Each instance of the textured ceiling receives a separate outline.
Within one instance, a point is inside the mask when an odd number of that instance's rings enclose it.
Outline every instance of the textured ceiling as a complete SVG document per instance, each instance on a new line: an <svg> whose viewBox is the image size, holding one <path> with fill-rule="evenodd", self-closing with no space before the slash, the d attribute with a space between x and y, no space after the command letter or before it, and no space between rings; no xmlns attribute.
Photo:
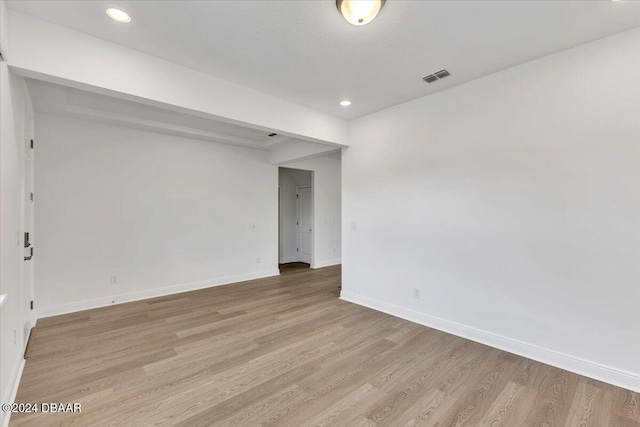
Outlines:
<svg viewBox="0 0 640 427"><path fill-rule="evenodd" d="M337 116L349 119L459 84L552 53L640 25L640 3L629 1L411 1L389 0L375 21L364 27L352 27L338 13L333 0L303 1L77 1L48 1L10 1L8 7L126 46ZM130 13L134 20L125 26L107 19L104 11L107 6L118 6ZM446 67L453 76L430 85L423 82L421 77ZM353 100L352 107L344 108L337 104L343 97Z"/></svg>

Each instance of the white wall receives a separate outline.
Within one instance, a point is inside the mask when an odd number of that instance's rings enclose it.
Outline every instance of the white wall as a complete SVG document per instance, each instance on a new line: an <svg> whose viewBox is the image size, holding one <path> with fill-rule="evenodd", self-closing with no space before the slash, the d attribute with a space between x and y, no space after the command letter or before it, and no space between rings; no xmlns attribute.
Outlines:
<svg viewBox="0 0 640 427"><path fill-rule="evenodd" d="M314 207L313 252L311 268L320 268L341 263L341 170L341 160L331 157L319 157L305 160L288 162L285 167L313 171L313 199Z"/></svg>
<svg viewBox="0 0 640 427"><path fill-rule="evenodd" d="M17 381L22 368L24 347L30 326L30 315L23 293L24 261L22 234L24 229L24 178L25 108L33 118L33 109L24 79L9 72L6 62L0 62L0 254L0 293L7 296L0 309L0 402L4 403L12 400L17 389ZM8 420L8 414L0 411L0 425L4 425Z"/></svg>
<svg viewBox="0 0 640 427"><path fill-rule="evenodd" d="M10 65L25 76L87 90L140 101L148 104L246 125L259 129L274 131L281 135L295 136L307 140L344 145L348 138L348 123L343 120L207 74L200 72L76 31L9 9Z"/></svg>
<svg viewBox="0 0 640 427"><path fill-rule="evenodd" d="M297 246L297 235L298 231L297 222L297 210L296 187L305 186L312 186L312 172L304 170L285 168L279 168L279 263L285 263L298 261Z"/></svg>
<svg viewBox="0 0 640 427"><path fill-rule="evenodd" d="M640 29L636 29L500 72L455 88L365 116L352 122L350 145L343 153L344 231L343 298L384 310L404 317L629 388L640 390ZM421 299L413 299L413 288L421 288Z"/></svg>
<svg viewBox="0 0 640 427"><path fill-rule="evenodd" d="M6 1L0 0L0 55L4 57L5 53L5 45L7 44L8 24L8 14L7 10Z"/></svg>
<svg viewBox="0 0 640 427"><path fill-rule="evenodd" d="M271 163L277 165L282 165L292 161L296 161L304 159L310 159L328 155L340 149L333 146L314 143L306 141L294 140L289 140L285 143L271 151Z"/></svg>
<svg viewBox="0 0 640 427"><path fill-rule="evenodd" d="M38 261L35 272L37 315L43 316L196 288L278 274L277 219L277 167L268 164L268 152L176 137L64 117L37 113L36 121L38 140L36 163L36 228ZM110 284L111 274L119 276L119 284Z"/></svg>

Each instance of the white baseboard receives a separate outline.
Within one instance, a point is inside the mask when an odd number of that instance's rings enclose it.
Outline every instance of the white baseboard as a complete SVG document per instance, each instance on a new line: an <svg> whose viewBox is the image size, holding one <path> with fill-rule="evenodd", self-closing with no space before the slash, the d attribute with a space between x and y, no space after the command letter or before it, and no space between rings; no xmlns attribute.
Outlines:
<svg viewBox="0 0 640 427"><path fill-rule="evenodd" d="M12 380L9 393L7 402L0 402L3 403L14 403L16 398L19 385L24 368L25 364L25 359L21 357L19 363L18 368ZM9 425L10 418L11 416L11 412L0 411L0 426L5 427Z"/></svg>
<svg viewBox="0 0 640 427"><path fill-rule="evenodd" d="M314 269L337 265L341 264L341 259L332 259L334 260L329 260L316 262L312 264L310 268L314 268Z"/></svg>
<svg viewBox="0 0 640 427"><path fill-rule="evenodd" d="M280 260L280 264L284 264L289 263L296 262L298 261L297 257L293 256L295 257L286 257Z"/></svg>
<svg viewBox="0 0 640 427"><path fill-rule="evenodd" d="M443 319L413 310L342 290L340 299L376 310L416 323L439 330L477 342L572 372L640 393L640 375L597 363L517 340Z"/></svg>
<svg viewBox="0 0 640 427"><path fill-rule="evenodd" d="M95 299L79 301L55 306L44 307L40 308L36 306L36 318L41 318L64 314L128 302L158 297L223 285L257 279L280 275L279 269L259 272L195 282L181 284L135 292L104 297Z"/></svg>
<svg viewBox="0 0 640 427"><path fill-rule="evenodd" d="M23 371L25 366L26 361L23 356L32 331L32 329L30 329L26 338L25 343L20 354L18 365L11 382L8 388L8 392L7 397L9 399L5 402L0 402L1 403L14 403L16 398ZM6 427L9 425L11 414L11 412L0 411L0 427Z"/></svg>

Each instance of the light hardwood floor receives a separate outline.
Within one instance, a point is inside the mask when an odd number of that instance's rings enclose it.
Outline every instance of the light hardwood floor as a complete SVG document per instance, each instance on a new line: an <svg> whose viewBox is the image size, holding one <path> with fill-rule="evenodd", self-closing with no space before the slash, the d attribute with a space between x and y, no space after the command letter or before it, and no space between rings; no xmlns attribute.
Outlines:
<svg viewBox="0 0 640 427"><path fill-rule="evenodd" d="M640 427L640 397L635 393L339 300L340 267L315 270L288 268L281 276L103 308L40 320L18 392L17 402L81 402L81 414L13 414L11 426L145 426L156 425L199 426L266 425L295 427L320 425L355 426L617 426Z"/></svg>

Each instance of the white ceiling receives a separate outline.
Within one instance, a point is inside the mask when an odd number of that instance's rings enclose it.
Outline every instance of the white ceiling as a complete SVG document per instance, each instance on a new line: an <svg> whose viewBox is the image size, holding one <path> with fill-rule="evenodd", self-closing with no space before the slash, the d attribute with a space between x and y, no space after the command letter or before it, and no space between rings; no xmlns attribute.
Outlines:
<svg viewBox="0 0 640 427"><path fill-rule="evenodd" d="M628 1L425 1L388 0L375 21L364 27L352 27L339 14L333 0L303 1L121 1L46 1L9 1L9 7L126 46L337 116L350 119L453 86L552 53L640 25L640 2ZM134 20L125 25L112 22L104 13L106 6L117 6L129 12ZM430 85L423 82L420 78L446 67L453 76ZM351 108L339 107L338 102L345 98L353 100Z"/></svg>
<svg viewBox="0 0 640 427"><path fill-rule="evenodd" d="M71 116L179 136L270 151L296 144L320 145L280 135L269 137L269 132L257 130L216 120L173 111L112 97L27 78L28 89L37 112Z"/></svg>

